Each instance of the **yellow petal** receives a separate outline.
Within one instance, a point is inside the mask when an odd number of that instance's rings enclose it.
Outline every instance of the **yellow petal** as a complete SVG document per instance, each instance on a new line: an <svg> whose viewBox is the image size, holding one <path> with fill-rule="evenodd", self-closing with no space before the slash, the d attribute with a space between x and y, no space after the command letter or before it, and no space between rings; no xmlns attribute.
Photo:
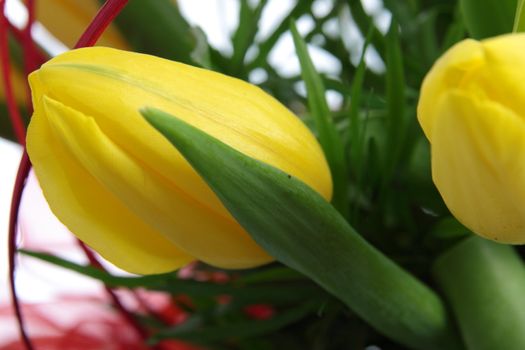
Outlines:
<svg viewBox="0 0 525 350"><path fill-rule="evenodd" d="M35 98L43 94L94 117L98 124L111 139L118 143L137 158L142 160L168 178L179 183L216 210L224 210L216 197L173 147L142 119L138 111L145 106L154 106L177 116L246 154L276 166L300 178L327 198L331 197L331 182L328 168L318 144L302 123L279 103L258 89L242 81L204 70L149 56L102 48L92 48L72 51L58 57L47 64L31 79Z"/></svg>
<svg viewBox="0 0 525 350"><path fill-rule="evenodd" d="M499 36L479 42L474 40L468 39L457 44L445 53L435 64L425 78L421 90L421 95L418 107L418 119L428 139L432 142L432 129L436 119L440 117L441 112L436 108L444 94L453 89L457 88L481 99L490 99L511 109L521 116L525 116L525 106L522 102L525 98L525 85L521 84L525 79L525 69L516 69L525 63L525 33Z"/></svg>
<svg viewBox="0 0 525 350"><path fill-rule="evenodd" d="M58 142L68 149L81 167L97 180L108 192L121 200L134 214L173 242L190 256L197 256L201 260L223 268L244 268L260 265L272 260L249 236L244 234L240 226L231 217L224 217L210 211L178 188L175 183L170 182L143 165L141 161L132 158L111 141L99 128L94 118L85 115L44 96L43 102L45 114Z"/></svg>
<svg viewBox="0 0 525 350"><path fill-rule="evenodd" d="M434 181L446 204L456 218L473 231L487 238L507 243L525 243L525 163L522 156L525 152L525 123L523 119L508 108L488 99L481 99L456 89L445 94L440 104L435 107L440 112L433 129L432 150L432 172Z"/></svg>
<svg viewBox="0 0 525 350"><path fill-rule="evenodd" d="M40 0L36 2L36 10L37 20L41 22L54 36L71 49L75 44L94 17L101 5L99 1L93 0ZM106 46L123 49L129 48L124 39L113 25L110 25L98 41L96 45Z"/></svg>
<svg viewBox="0 0 525 350"><path fill-rule="evenodd" d="M72 51L54 58L30 77L36 113L47 118L49 123L62 132L55 132L62 145L66 147L81 168L98 182L105 190L121 200L136 217L168 239L187 254L216 266L236 268L256 266L269 261L270 257L256 245L245 231L233 219L212 191L171 144L145 122L138 111L145 106L153 106L171 113L248 155L277 167L304 181L327 199L331 197L332 185L329 170L319 145L306 127L282 105L259 89L242 81L219 74L150 56L103 48L91 48ZM46 185L60 192L63 185L50 179ZM46 160L40 160L40 164L33 163L44 173L47 167Z"/></svg>
<svg viewBox="0 0 525 350"><path fill-rule="evenodd" d="M420 99L418 103L418 120L427 138L432 142L433 129L435 121L441 116L441 112L436 108L444 94L452 88L457 87L483 63L483 50L480 43L474 40L468 39L457 44L450 49L440 58L436 62L425 78L421 88Z"/></svg>
<svg viewBox="0 0 525 350"><path fill-rule="evenodd" d="M151 56L104 48L92 48L71 51L57 57L44 65L31 80L35 98L43 94L94 117L99 125L110 138L124 147L130 147L127 151L167 177L181 183L213 207L224 211L217 198L171 145L143 120L138 111L145 106L154 106L178 117L199 128L245 154L273 165L296 176L315 189L327 199L331 197L331 180L329 170L319 145L303 123L278 102L258 88L242 81L213 72Z"/></svg>
<svg viewBox="0 0 525 350"><path fill-rule="evenodd" d="M50 125L53 121L60 121L60 111L52 108L48 116L38 112L34 114L28 130L27 147L33 163L35 172L41 184L45 196L52 210L69 229L108 260L130 272L145 274L171 271L195 259L181 251L168 240L138 218L116 197L109 192L92 176L84 169L74 155L69 152L59 136L64 131L58 122L53 123L53 130Z"/></svg>
<svg viewBox="0 0 525 350"><path fill-rule="evenodd" d="M482 42L483 54L483 65L461 88L475 94L481 99L489 99L512 110L521 118L525 118L525 86L523 83L525 80L525 70L523 67L525 60L525 33L519 34L512 34L486 40Z"/></svg>

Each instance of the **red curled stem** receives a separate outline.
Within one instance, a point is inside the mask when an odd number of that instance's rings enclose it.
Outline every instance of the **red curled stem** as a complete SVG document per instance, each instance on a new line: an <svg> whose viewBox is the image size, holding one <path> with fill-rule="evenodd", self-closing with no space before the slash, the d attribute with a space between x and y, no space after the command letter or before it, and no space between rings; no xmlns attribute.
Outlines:
<svg viewBox="0 0 525 350"><path fill-rule="evenodd" d="M88 27L82 35L76 44L74 48L88 47L94 45L109 25L120 12L127 4L129 0L107 0L101 8Z"/></svg>
<svg viewBox="0 0 525 350"><path fill-rule="evenodd" d="M33 46L34 48L33 52L36 66L38 67L49 59L46 53L44 53L42 49L34 44L34 40L33 42ZM24 37L24 31L16 27L8 20L8 28L10 32L17 41L22 42Z"/></svg>
<svg viewBox="0 0 525 350"><path fill-rule="evenodd" d="M17 221L20 203L25 182L31 168L28 155L24 150L16 177L11 203L11 207L9 219L8 236L8 257L9 279L9 284L12 300L14 310L22 342L27 350L32 350L33 348L30 340L25 330L24 322L18 297L17 296L15 284L15 265L17 230Z"/></svg>
<svg viewBox="0 0 525 350"><path fill-rule="evenodd" d="M31 168L28 156L24 149L16 176L11 203L9 218L8 237L8 259L9 285L15 316L19 330L21 339L26 349L32 350L33 346L25 330L21 307L17 296L15 282L15 264L17 232L17 220L19 211L19 207L25 182ZM16 136L18 141L21 145L25 145L25 128L23 119L16 102L11 79L11 69L8 39L8 34L9 22L5 14L5 0L0 0L0 57L2 73L4 78L3 81L9 116Z"/></svg>
<svg viewBox="0 0 525 350"><path fill-rule="evenodd" d="M35 5L34 0L26 0L26 6L28 14L28 19L25 27L22 32L22 45L24 54L24 58L25 72L27 77L31 72L37 69L39 65L38 60L36 53L36 49L32 37L32 30L35 19ZM28 106L28 113L31 114L33 109L31 98L31 94L30 89L28 84L26 84L26 93L28 98L27 102Z"/></svg>
<svg viewBox="0 0 525 350"><path fill-rule="evenodd" d="M8 21L5 14L5 0L0 0L0 63L3 76L3 82L5 93L8 112L15 135L18 141L21 145L25 145L25 127L23 119L16 102L11 77L10 53L8 41Z"/></svg>
<svg viewBox="0 0 525 350"><path fill-rule="evenodd" d="M20 203L25 182L31 168L29 157L25 149L17 173L11 203L11 208L9 220L8 238L9 282L15 314L23 344L27 350L33 350L32 344L25 330L23 317L16 291L15 278L15 266L17 231L17 222ZM20 144L25 145L25 130L24 123L15 101L11 83L8 38L8 21L5 15L5 0L0 0L0 63L4 78L8 110L14 130ZM111 22L126 5L129 0L107 0L79 40L75 48L90 46L94 45L100 36ZM34 1L28 1L29 18L28 25L21 35L23 41L30 39L31 24L34 18ZM24 46L28 61L32 64L36 64L36 55L32 56L35 51L33 47ZM132 316L122 305L112 291L114 304L123 312L126 319ZM143 335L143 330L139 327L139 334ZM36 68L36 66L25 66L31 68ZM136 323L134 319L132 325Z"/></svg>
<svg viewBox="0 0 525 350"><path fill-rule="evenodd" d="M115 307L142 338L143 340L147 339L148 334L147 333L123 305L113 289L104 284L104 287L106 291ZM94 253L81 241L77 240L79 245L85 254L89 261L91 265L103 271L106 271Z"/></svg>

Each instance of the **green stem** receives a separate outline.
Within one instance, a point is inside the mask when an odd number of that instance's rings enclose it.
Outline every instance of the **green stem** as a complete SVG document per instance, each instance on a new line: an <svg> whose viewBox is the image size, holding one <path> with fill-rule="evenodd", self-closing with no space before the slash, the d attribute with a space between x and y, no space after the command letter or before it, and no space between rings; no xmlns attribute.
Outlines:
<svg viewBox="0 0 525 350"><path fill-rule="evenodd" d="M517 350L525 349L525 333L523 329L525 322L525 269L522 261L513 248L476 237L470 237L453 247L439 258L434 267L435 275L451 305L456 316L463 337L468 349L477 350L490 350L494 349Z"/></svg>

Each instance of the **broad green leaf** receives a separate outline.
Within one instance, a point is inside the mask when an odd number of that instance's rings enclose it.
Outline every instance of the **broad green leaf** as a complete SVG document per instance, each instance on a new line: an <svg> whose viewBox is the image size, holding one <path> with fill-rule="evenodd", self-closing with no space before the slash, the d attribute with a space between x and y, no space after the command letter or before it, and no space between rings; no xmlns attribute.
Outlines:
<svg viewBox="0 0 525 350"><path fill-rule="evenodd" d="M325 96L325 88L321 77L315 68L308 52L306 44L301 37L294 23L292 21L290 28L301 67L301 71L302 77L306 86L309 109L315 121L315 125L319 136L319 141L322 147L330 168L332 176L334 188L332 201L334 205L343 215L347 215L349 207L347 190L348 178L346 159L342 140L333 122L329 108Z"/></svg>
<svg viewBox="0 0 525 350"><path fill-rule="evenodd" d="M466 27L471 37L478 40L506 33L512 32L518 0L459 0L460 7Z"/></svg>
<svg viewBox="0 0 525 350"><path fill-rule="evenodd" d="M510 350L518 350L525 349L525 333L522 328L525 323L525 267L520 257L511 246L496 243L475 236L471 236L444 253L436 262L434 268L435 275L445 295L449 301L468 349L483 350L503 349Z"/></svg>
<svg viewBox="0 0 525 350"><path fill-rule="evenodd" d="M297 179L273 167L246 156L177 118L159 110L149 108L142 111L143 116L176 147L214 191L228 210L262 248L279 261L307 276L348 305L358 315L383 334L411 348L418 349L459 349L459 344L447 315L446 309L438 295L398 266L369 244L354 230L334 208L312 189Z"/></svg>
<svg viewBox="0 0 525 350"><path fill-rule="evenodd" d="M515 16L513 28L513 32L524 32L525 30L525 0L518 0L517 2L517 6Z"/></svg>

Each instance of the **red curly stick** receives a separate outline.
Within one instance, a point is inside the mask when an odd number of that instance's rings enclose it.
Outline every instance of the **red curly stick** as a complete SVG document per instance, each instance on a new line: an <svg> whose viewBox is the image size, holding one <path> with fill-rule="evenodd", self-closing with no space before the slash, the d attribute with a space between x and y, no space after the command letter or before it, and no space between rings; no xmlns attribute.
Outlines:
<svg viewBox="0 0 525 350"><path fill-rule="evenodd" d="M34 350L25 330L23 318L17 296L14 276L15 274L15 266L17 231L16 229L20 203L25 182L29 173L31 166L28 156L24 148L24 152L20 163L15 182L11 204L8 238L8 250L10 287L13 300L13 304L22 340L27 350ZM8 22L4 14L5 0L0 0L0 58L4 75L4 84L6 87L6 95L11 119L20 144L25 145L25 129L22 118L17 108L13 93L11 86L9 56L7 37ZM111 22L126 5L129 0L107 0L79 40L75 48L88 46L92 46ZM29 21L28 26L31 27L31 20L35 16L31 13L34 6L33 1L29 1ZM29 31L31 30L26 28L25 37L29 37Z"/></svg>

